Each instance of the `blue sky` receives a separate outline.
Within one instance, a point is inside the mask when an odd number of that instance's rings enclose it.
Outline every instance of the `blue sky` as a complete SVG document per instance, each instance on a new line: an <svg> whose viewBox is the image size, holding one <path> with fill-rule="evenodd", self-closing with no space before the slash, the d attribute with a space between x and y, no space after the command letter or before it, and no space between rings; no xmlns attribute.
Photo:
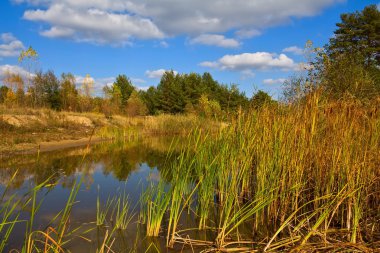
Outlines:
<svg viewBox="0 0 380 253"><path fill-rule="evenodd" d="M17 58L21 50L31 46L39 53L37 69L52 70L58 75L64 72L71 72L76 76L79 84L87 73L94 78L97 92L100 96L101 87L112 82L118 74L126 74L136 86L143 89L158 83L163 70L173 70L181 73L198 72L196 73L210 72L219 83L236 84L249 96L257 89L261 89L276 97L281 93L281 83L291 75L299 74L300 64L305 61L302 50L307 40L312 40L315 46L323 46L333 34L341 13L352 12L363 9L368 4L379 4L380 1L336 0L227 0L79 0L0 0L0 78L6 70L25 73L25 66L18 63Z"/></svg>

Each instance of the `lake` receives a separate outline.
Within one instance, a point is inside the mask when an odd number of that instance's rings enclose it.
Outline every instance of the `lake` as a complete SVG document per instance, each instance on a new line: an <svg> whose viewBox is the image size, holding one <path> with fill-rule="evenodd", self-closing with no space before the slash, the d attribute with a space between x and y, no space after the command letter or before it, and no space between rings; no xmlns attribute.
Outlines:
<svg viewBox="0 0 380 253"><path fill-rule="evenodd" d="M27 193L37 185L45 182L45 186L37 194L37 204L41 203L34 221L33 230L46 231L58 223L54 218L60 211L64 210L73 186L81 184L70 214L67 226L68 242L64 244L64 248L73 252L96 252L104 238L111 228L106 226L96 226L97 216L97 204L98 198L102 207L114 196L124 194L128 196L129 206L129 214L133 216L127 229L119 230L114 233L115 241L111 241L113 250L117 252L178 252L182 250L182 245L175 245L174 249L166 249L166 234L161 232L159 238L145 237L145 226L140 223L140 201L141 195L150 184L154 184L161 180L166 184L170 184L170 172L162 173L165 168L165 164L175 157L175 151L168 157L168 148L172 146L173 137L151 137L142 139L133 139L122 141L100 143L89 147L81 147L30 155L19 155L2 159L0 167L0 194L9 186L4 199L16 193L16 199L24 198ZM7 252L12 249L20 250L24 242L26 222L22 221L15 225L6 247ZM198 227L190 213L181 218L181 224L185 227ZM30 203L20 214L19 220L30 220ZM197 234L197 238L208 237L207 232ZM183 252L192 250L188 246ZM116 202L112 202L114 207Z"/></svg>

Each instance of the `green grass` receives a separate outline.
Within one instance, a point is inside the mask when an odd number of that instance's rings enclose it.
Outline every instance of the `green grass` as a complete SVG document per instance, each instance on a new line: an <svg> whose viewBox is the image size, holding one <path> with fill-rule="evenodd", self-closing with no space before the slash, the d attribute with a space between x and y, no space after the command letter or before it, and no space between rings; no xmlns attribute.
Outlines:
<svg viewBox="0 0 380 253"><path fill-rule="evenodd" d="M163 181L159 181L158 185L151 183L143 194L141 198L142 206L141 211L142 209L142 219L141 217L142 223L146 223L146 235L149 236L155 237L159 236L159 234L164 215L166 212L169 204L170 198L170 193L165 192L165 185Z"/></svg>
<svg viewBox="0 0 380 253"><path fill-rule="evenodd" d="M302 104L265 106L261 109L238 114L231 124L216 135L204 135L197 132L189 136L191 140L174 162L169 167L172 174L167 235L167 245L172 248L175 242L200 242L195 238L185 238L189 235L181 232L186 230L205 229L215 231L214 246L221 250L253 248L253 237L249 234L256 234L256 240L263 240L262 249L266 250L313 247L318 249L318 245L333 244L338 248L344 245L358 244L365 248L380 244L376 238L379 234L380 174L378 167L380 163L380 122L378 105L368 106L354 100L329 102L322 100L317 92L308 97ZM196 206L193 214L199 221L198 229L181 227L179 221L186 208L193 211L192 206ZM251 232L244 233L240 227L249 224Z"/></svg>

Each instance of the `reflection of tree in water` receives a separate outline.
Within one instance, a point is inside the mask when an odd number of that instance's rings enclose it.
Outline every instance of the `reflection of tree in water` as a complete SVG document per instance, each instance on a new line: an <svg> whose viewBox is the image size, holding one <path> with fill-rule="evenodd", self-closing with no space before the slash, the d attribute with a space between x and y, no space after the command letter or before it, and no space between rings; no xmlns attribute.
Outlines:
<svg viewBox="0 0 380 253"><path fill-rule="evenodd" d="M84 182L88 187L93 181L92 176L97 167L102 167L104 175L113 174L115 178L122 181L126 180L132 171L136 171L142 163L146 163L151 169L157 168L160 171L164 171L168 160L166 156L171 140L161 140L161 137L131 142L108 142L92 146L89 153L86 152L86 148L74 149L41 154L38 159L36 155L20 156L5 164L5 168L0 168L0 185L6 185L15 172L18 170L18 174L12 184L12 188L17 188L21 187L24 181L29 179L38 184L43 182L49 179L49 184L61 183L63 187L71 187L77 175L76 172L81 172L84 176ZM166 172L164 180L168 182L170 178L170 173Z"/></svg>

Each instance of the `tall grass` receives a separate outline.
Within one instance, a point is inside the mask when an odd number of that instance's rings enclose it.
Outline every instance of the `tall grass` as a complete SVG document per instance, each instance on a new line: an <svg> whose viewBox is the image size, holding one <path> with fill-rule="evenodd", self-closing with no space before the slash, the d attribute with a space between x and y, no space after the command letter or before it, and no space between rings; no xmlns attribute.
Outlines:
<svg viewBox="0 0 380 253"><path fill-rule="evenodd" d="M170 193L165 193L165 185L163 181L159 181L158 185L151 183L141 197L142 206L141 211L142 209L142 222L146 224L146 235L149 236L157 237L159 234L162 222L170 200Z"/></svg>
<svg viewBox="0 0 380 253"><path fill-rule="evenodd" d="M114 214L115 212L114 221L114 226L117 230L118 229L126 230L131 221L134 216L130 209L130 202L128 197L124 191L116 200L115 202L115 206L113 212Z"/></svg>
<svg viewBox="0 0 380 253"><path fill-rule="evenodd" d="M13 174L13 175L4 190L1 194L0 199L0 252L3 252L13 230L16 223L23 222L19 220L20 212L18 209L20 204L21 200L16 194L8 195L9 186L16 176L17 172Z"/></svg>
<svg viewBox="0 0 380 253"><path fill-rule="evenodd" d="M310 247L318 247L318 243L334 247L334 241L337 246L359 244L365 248L379 245L380 219L380 120L379 104L365 105L350 99L330 102L322 99L317 91L307 97L302 103L290 105L269 105L257 110L239 113L229 126L216 135L206 136L195 133L193 139L171 166L173 177L170 193L169 215L167 237L168 247L179 240L181 230L179 221L184 209L196 204L196 216L199 221L199 229L210 229L215 232L214 246L221 250L234 250L240 247L253 249L254 240L264 239L263 250ZM241 225L251 227L244 233ZM183 244L192 240L183 238ZM192 242L198 242L196 237Z"/></svg>

